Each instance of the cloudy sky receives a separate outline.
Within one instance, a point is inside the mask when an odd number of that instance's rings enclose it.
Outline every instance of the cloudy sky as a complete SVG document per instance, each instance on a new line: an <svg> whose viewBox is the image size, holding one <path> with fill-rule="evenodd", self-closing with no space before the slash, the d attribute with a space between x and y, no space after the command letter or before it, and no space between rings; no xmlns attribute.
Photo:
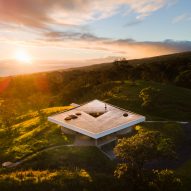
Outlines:
<svg viewBox="0 0 191 191"><path fill-rule="evenodd" d="M15 52L19 49L25 49L33 59L58 60L75 60L94 59L112 57L140 58L191 50L191 0L0 0L0 59L14 59Z"/></svg>

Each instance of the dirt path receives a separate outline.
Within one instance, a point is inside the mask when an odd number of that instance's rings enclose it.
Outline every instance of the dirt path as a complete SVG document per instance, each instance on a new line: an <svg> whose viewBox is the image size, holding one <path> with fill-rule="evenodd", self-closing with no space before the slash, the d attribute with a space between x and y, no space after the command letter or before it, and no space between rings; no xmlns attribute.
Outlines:
<svg viewBox="0 0 191 191"><path fill-rule="evenodd" d="M27 156L16 162L7 162L3 163L2 166L5 167L9 168L16 167L21 164L25 162L33 157L38 154L42 152L58 148L65 147L70 147L75 146L77 145L70 144L68 145L60 145L48 147L38 151ZM5 164L7 163L7 165Z"/></svg>
<svg viewBox="0 0 191 191"><path fill-rule="evenodd" d="M189 122L179 121L145 121L145 123L171 123L169 122L181 124L186 125L184 124L189 124Z"/></svg>

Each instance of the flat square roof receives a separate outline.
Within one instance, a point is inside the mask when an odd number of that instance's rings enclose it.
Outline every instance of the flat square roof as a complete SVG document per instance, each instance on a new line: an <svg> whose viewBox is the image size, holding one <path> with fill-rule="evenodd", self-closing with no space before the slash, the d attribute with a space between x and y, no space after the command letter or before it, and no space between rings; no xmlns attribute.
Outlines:
<svg viewBox="0 0 191 191"><path fill-rule="evenodd" d="M141 115L125 110L99 100L94 100L92 101L80 106L78 106L72 109L52 116L48 117L48 120L69 129L96 139L97 139L110 134L126 128L130 127L139 123L145 121L145 117ZM72 116L76 116L76 118L72 119L70 119L71 114ZM128 116L124 116L124 114L128 114ZM65 119L69 116L69 120Z"/></svg>

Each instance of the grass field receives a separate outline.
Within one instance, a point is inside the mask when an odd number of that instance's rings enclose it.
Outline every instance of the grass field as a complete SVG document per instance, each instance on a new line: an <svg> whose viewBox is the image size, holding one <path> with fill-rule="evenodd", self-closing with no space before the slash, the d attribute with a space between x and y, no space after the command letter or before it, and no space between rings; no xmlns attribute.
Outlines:
<svg viewBox="0 0 191 191"><path fill-rule="evenodd" d="M117 187L120 188L117 182L113 177L114 163L111 161L95 147L69 147L64 145L72 143L73 138L67 135L61 135L60 127L47 121L47 116L71 108L69 105L64 107L60 107L48 108L43 110L44 115L42 120L38 112L30 112L17 118L12 128L13 133L9 135L5 129L1 129L0 134L1 137L0 142L1 147L0 158L0 162L10 161L14 162L41 149L56 145L62 145L62 147L40 152L40 153L32 155L30 159L17 167L10 169L0 167L0 190L11 190L15 187L20 190L41 190L43 189L52 191L53 189L60 190L93 190L101 189L106 190L115 190ZM104 183L105 181L110 182L110 186Z"/></svg>
<svg viewBox="0 0 191 191"><path fill-rule="evenodd" d="M7 160L15 161L38 150L54 145L67 144L71 143L72 137L67 136L61 134L59 126L51 123L47 121L47 116L48 116L57 112L63 111L72 107L66 106L64 107L60 107L48 108L43 110L43 118L36 112L31 112L25 115L19 117L15 120L15 124L11 127L11 131L4 128L0 128L0 145L1 149L0 156L0 162L3 162Z"/></svg>

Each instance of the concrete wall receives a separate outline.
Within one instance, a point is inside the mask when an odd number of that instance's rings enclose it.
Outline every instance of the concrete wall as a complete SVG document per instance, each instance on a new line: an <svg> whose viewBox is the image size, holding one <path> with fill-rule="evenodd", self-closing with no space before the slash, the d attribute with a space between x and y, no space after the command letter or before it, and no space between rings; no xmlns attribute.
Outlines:
<svg viewBox="0 0 191 191"><path fill-rule="evenodd" d="M64 127L61 127L61 132L65 134L74 135L77 133L73 131Z"/></svg>
<svg viewBox="0 0 191 191"><path fill-rule="evenodd" d="M128 127L128 128L121 130L115 133L117 133L117 135L124 135L132 132L132 128L134 127Z"/></svg>
<svg viewBox="0 0 191 191"><path fill-rule="evenodd" d="M97 139L96 144L96 146L101 146L109 143L117 139L116 133L115 133L108 135L101 138Z"/></svg>
<svg viewBox="0 0 191 191"><path fill-rule="evenodd" d="M111 142L117 140L117 136L120 135L124 135L130 133L131 133L132 129L132 127L129 127L120 131L111 134L100 138L99 139L95 139L90 137L76 132L66 128L62 127L61 128L61 132L65 134L75 135L75 139L74 144L78 146L102 146Z"/></svg>
<svg viewBox="0 0 191 191"><path fill-rule="evenodd" d="M96 146L96 140L92 138L85 135L79 134L81 133L76 133L75 138L74 144L77 146Z"/></svg>

